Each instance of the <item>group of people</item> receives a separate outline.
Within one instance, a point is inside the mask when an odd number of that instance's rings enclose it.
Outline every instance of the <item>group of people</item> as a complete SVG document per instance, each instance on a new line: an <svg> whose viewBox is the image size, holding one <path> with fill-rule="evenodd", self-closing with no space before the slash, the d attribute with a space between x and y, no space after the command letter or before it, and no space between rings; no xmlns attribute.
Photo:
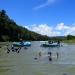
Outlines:
<svg viewBox="0 0 75 75"><path fill-rule="evenodd" d="M50 52L52 51L48 52L48 57L49 61L52 61L53 57L52 59L52 52ZM39 52L38 53L39 59L42 55L42 52L41 51ZM59 53L57 51L56 53L56 57L58 60L59 56ZM36 57L33 59L37 60L38 58Z"/></svg>
<svg viewBox="0 0 75 75"><path fill-rule="evenodd" d="M51 44L55 42L56 41L48 41L49 44ZM57 44L60 44L60 41L58 39Z"/></svg>
<svg viewBox="0 0 75 75"><path fill-rule="evenodd" d="M49 58L49 61L52 61L52 52L48 52L49 57L48 55ZM56 52L57 60L59 56L59 54L60 53Z"/></svg>
<svg viewBox="0 0 75 75"><path fill-rule="evenodd" d="M21 48L24 44L22 39L20 39L20 44L22 45L17 48L16 48L12 43L11 48L10 50L7 46L7 53L11 52L10 51L19 53L21 49Z"/></svg>
<svg viewBox="0 0 75 75"><path fill-rule="evenodd" d="M7 46L7 53L11 52L10 51L19 53L21 49L21 47L16 48L12 45L11 49L10 50Z"/></svg>

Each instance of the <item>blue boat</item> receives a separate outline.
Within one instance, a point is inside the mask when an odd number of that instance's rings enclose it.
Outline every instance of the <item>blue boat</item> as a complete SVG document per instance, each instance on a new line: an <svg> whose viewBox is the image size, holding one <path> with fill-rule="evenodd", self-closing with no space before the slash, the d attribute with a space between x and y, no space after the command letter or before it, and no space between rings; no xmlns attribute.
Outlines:
<svg viewBox="0 0 75 75"><path fill-rule="evenodd" d="M13 46L21 46L21 47L25 46L29 47L27 46L31 46L31 42L13 42Z"/></svg>

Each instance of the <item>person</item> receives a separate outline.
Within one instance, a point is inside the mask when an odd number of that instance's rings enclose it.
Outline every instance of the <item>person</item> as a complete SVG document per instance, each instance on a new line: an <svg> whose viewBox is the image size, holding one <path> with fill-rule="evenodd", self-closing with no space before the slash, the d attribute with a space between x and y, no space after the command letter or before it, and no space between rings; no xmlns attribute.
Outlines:
<svg viewBox="0 0 75 75"><path fill-rule="evenodd" d="M20 39L20 43L22 47L24 44L22 39Z"/></svg>
<svg viewBox="0 0 75 75"><path fill-rule="evenodd" d="M57 56L57 60L59 56L59 55L58 51L56 54Z"/></svg>
<svg viewBox="0 0 75 75"><path fill-rule="evenodd" d="M53 54L50 52L47 53L51 56Z"/></svg>
<svg viewBox="0 0 75 75"><path fill-rule="evenodd" d="M52 61L52 57L50 55L49 57L49 61Z"/></svg>
<svg viewBox="0 0 75 75"><path fill-rule="evenodd" d="M9 47L8 49L7 47L7 53L11 52L10 51Z"/></svg>
<svg viewBox="0 0 75 75"><path fill-rule="evenodd" d="M14 49L14 46L12 44L11 49Z"/></svg>
<svg viewBox="0 0 75 75"><path fill-rule="evenodd" d="M36 57L33 59L37 60L39 58Z"/></svg>
<svg viewBox="0 0 75 75"><path fill-rule="evenodd" d="M15 48L13 44L11 48L12 52L16 51L15 50Z"/></svg>
<svg viewBox="0 0 75 75"><path fill-rule="evenodd" d="M41 50L39 53L39 57L43 56L41 54Z"/></svg>
<svg viewBox="0 0 75 75"><path fill-rule="evenodd" d="M51 44L51 41L48 41L49 44Z"/></svg>
<svg viewBox="0 0 75 75"><path fill-rule="evenodd" d="M48 55L49 61L52 61L52 53L50 52L48 52L49 56Z"/></svg>
<svg viewBox="0 0 75 75"><path fill-rule="evenodd" d="M60 41L59 41L56 43L60 45Z"/></svg>

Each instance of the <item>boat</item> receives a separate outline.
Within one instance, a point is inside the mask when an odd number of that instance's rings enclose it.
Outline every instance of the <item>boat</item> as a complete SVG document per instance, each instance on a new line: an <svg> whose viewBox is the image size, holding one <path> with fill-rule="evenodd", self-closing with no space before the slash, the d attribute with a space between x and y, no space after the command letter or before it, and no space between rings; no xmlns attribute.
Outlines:
<svg viewBox="0 0 75 75"><path fill-rule="evenodd" d="M31 42L13 42L13 46L22 46L20 47L27 46L27 47L31 46Z"/></svg>
<svg viewBox="0 0 75 75"><path fill-rule="evenodd" d="M50 43L46 43L41 45L44 47L59 47L61 45L57 43L48 44Z"/></svg>

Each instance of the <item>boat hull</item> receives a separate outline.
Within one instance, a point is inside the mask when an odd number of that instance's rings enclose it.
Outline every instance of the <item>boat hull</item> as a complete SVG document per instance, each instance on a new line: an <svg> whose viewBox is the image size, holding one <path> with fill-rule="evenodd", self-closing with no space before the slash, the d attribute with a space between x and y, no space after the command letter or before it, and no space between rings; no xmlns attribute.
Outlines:
<svg viewBox="0 0 75 75"><path fill-rule="evenodd" d="M43 47L57 47L61 45L58 44L42 44Z"/></svg>
<svg viewBox="0 0 75 75"><path fill-rule="evenodd" d="M17 43L13 43L13 46L19 46L17 47L22 46L20 47L27 46L27 47L31 46L31 43L29 42L25 42L22 44L19 42L15 42Z"/></svg>

